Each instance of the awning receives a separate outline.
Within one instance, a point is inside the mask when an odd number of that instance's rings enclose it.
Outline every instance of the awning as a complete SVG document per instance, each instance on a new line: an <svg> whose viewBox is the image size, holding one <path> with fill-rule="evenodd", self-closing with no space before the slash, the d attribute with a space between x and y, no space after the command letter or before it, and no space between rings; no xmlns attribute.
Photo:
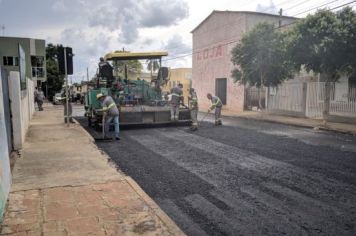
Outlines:
<svg viewBox="0 0 356 236"><path fill-rule="evenodd" d="M159 59L163 57L164 56L168 56L168 52L164 51L146 52L136 52L118 51L114 51L116 52L109 53L105 55L105 59L108 60L133 60L152 59Z"/></svg>

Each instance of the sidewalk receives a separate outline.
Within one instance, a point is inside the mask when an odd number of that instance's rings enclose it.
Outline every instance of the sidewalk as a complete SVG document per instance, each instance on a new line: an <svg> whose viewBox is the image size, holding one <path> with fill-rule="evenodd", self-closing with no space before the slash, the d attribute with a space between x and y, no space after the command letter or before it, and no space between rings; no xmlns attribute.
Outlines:
<svg viewBox="0 0 356 236"><path fill-rule="evenodd" d="M262 112L247 111L239 113L231 113L226 111L222 111L222 115L225 116L244 118L249 119L260 120L269 122L278 123L297 126L317 129L331 131L356 135L356 124L338 123L333 122L329 122L325 125L323 124L323 120L320 120L304 118L293 117L287 116L275 115Z"/></svg>
<svg viewBox="0 0 356 236"><path fill-rule="evenodd" d="M95 146L91 138L82 127L77 124L73 124L69 127L63 124L63 113L62 106L46 106L44 112L36 112L31 123L21 157L16 162L13 173L13 181L7 209L2 224L1 235L45 235L181 235L185 235L175 224L131 178L119 172L108 161L108 157Z"/></svg>

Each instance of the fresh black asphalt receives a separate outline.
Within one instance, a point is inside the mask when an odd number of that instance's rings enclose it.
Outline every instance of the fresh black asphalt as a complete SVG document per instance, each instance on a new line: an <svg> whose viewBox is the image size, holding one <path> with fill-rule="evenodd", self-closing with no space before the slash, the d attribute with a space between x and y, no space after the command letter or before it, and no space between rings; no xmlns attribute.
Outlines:
<svg viewBox="0 0 356 236"><path fill-rule="evenodd" d="M97 143L98 147L106 152L121 171L133 178L181 228L188 235L356 235L356 136L341 134L236 118L225 118L226 126L214 127L210 121L202 123L199 131L192 133L185 127L160 127L132 129L124 129L121 133L121 142ZM86 126L85 118L78 118L81 124L95 137L100 134Z"/></svg>

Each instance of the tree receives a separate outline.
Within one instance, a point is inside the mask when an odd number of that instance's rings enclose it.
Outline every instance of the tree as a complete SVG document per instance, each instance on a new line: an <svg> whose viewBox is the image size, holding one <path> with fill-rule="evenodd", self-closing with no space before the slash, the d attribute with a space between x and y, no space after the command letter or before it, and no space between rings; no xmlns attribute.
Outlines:
<svg viewBox="0 0 356 236"><path fill-rule="evenodd" d="M303 67L309 72L320 73L325 82L325 89L324 106L323 117L326 122L329 113L331 82L336 82L341 76L355 73L356 63L356 48L355 44L356 40L356 15L351 8L347 7L336 13L329 10L319 10L316 14L308 16L298 22L291 34L291 40L289 50L292 60L296 69L299 70Z"/></svg>
<svg viewBox="0 0 356 236"><path fill-rule="evenodd" d="M50 43L46 47L46 66L47 74L48 98L50 99L57 93L61 91L64 81L64 76L59 74L58 62L57 59L58 51L58 47L63 46L61 45L54 45Z"/></svg>
<svg viewBox="0 0 356 236"><path fill-rule="evenodd" d="M151 73L151 78L153 73L153 72L157 71L160 67L160 66L157 60L152 59L148 59L150 60L147 60L147 71L148 69Z"/></svg>
<svg viewBox="0 0 356 236"><path fill-rule="evenodd" d="M275 29L274 25L266 23L259 24L242 38L240 43L233 48L231 60L236 67L232 72L232 76L235 82L239 82L245 85L255 86L258 87L260 91L261 86L276 86L285 80L292 77L292 67L287 57L288 55L286 52L287 48L287 44L285 35ZM261 100L262 100L260 92L259 98L259 108L262 108Z"/></svg>
<svg viewBox="0 0 356 236"><path fill-rule="evenodd" d="M113 64L114 68L116 67L120 70L117 72L121 73L125 73L125 64L126 66L128 71L133 72L139 74L140 74L143 68L143 67L140 61L138 60L128 60L126 61L114 61Z"/></svg>

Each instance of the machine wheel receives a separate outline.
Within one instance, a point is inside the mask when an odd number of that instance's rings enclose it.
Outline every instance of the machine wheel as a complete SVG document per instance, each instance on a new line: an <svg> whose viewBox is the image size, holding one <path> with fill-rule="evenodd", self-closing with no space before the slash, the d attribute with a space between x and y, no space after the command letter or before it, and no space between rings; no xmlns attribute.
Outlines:
<svg viewBox="0 0 356 236"><path fill-rule="evenodd" d="M92 123L91 116L89 116L87 117L88 121L88 127L91 127L92 125Z"/></svg>
<svg viewBox="0 0 356 236"><path fill-rule="evenodd" d="M87 114L88 122L88 126L91 127L92 127L93 124L92 119L93 115L93 111L91 110L89 114Z"/></svg>

